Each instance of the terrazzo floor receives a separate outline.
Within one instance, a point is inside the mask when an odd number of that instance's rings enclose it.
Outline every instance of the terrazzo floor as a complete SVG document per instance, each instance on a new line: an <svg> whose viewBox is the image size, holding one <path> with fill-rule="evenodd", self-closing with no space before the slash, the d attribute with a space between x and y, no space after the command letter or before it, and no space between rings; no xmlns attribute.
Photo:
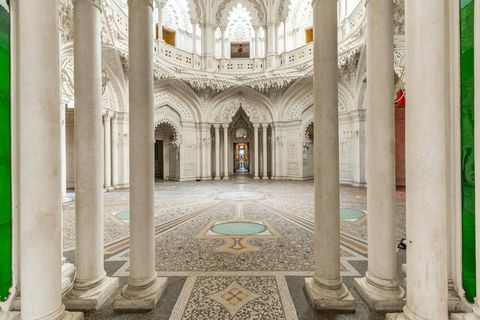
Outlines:
<svg viewBox="0 0 480 320"><path fill-rule="evenodd" d="M233 319L364 319L379 320L385 317L371 312L352 287L353 279L365 274L367 266L367 238L366 189L347 187L341 187L341 208L356 209L356 217L341 220L341 272L345 282L357 300L357 313L345 315L321 314L312 310L306 301L303 289L304 278L313 274L313 240L314 212L313 181L298 182L288 181L253 180L244 176L225 181L189 182L157 182L155 196L156 268L159 276L168 277L167 289L158 306L153 312L139 314L116 314L109 305L99 312L87 313L85 319L193 319L198 320ZM128 255L129 199L128 189L105 193L105 265L108 275L118 277L121 283L126 283L129 271ZM70 194L73 201L64 205L63 221L64 231L64 252L68 260L74 263L75 231L75 207L74 194ZM405 193L397 191L397 213L396 236L398 240L405 237ZM398 266L405 262L405 251L398 251Z"/></svg>

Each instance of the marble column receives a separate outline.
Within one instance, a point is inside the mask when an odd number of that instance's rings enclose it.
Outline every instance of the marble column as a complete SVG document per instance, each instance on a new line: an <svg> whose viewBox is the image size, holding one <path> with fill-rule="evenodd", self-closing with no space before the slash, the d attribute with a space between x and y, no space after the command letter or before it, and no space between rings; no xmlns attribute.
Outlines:
<svg viewBox="0 0 480 320"><path fill-rule="evenodd" d="M395 223L396 217L396 178L395 155L395 129L394 82L393 1L377 0L371 0L366 4L367 20L367 79L367 103L369 110L367 114L367 176L368 186L367 195L368 217L368 270L365 278L355 278L355 286L357 290L371 308L377 311L401 311L405 303L405 292L399 285L397 270L396 255Z"/></svg>
<svg viewBox="0 0 480 320"><path fill-rule="evenodd" d="M18 40L18 78L22 81L16 83L19 91L18 98L19 132L19 165L20 221L20 247L21 262L20 266L21 282L21 319L29 320L84 319L81 313L69 314L62 303L61 268L62 255L61 230L61 206L62 202L60 117L59 46L58 5L57 1L22 0L17 2L19 30L16 36ZM35 138L35 143L30 142Z"/></svg>
<svg viewBox="0 0 480 320"><path fill-rule="evenodd" d="M66 307L72 310L96 310L102 307L118 289L118 279L106 277L103 252L104 244L104 211L103 204L104 168L104 146L102 122L102 95L101 44L101 25L102 5L101 1L74 0L74 51L75 115L75 149L76 177L75 182L76 200L76 241L75 260L77 273L73 289L64 300Z"/></svg>
<svg viewBox="0 0 480 320"><path fill-rule="evenodd" d="M254 179L259 179L259 145L258 147L259 141L258 134L259 124L255 123L253 124L254 130Z"/></svg>
<svg viewBox="0 0 480 320"><path fill-rule="evenodd" d="M105 156L104 161L104 185L105 189L110 190L112 189L112 172L111 168L112 158L112 150L111 127L111 114L107 113L103 116L104 122L104 152Z"/></svg>
<svg viewBox="0 0 480 320"><path fill-rule="evenodd" d="M257 27L255 29L255 58L260 58L260 48L259 33L260 29L261 28Z"/></svg>
<svg viewBox="0 0 480 320"><path fill-rule="evenodd" d="M272 122L271 129L271 178L272 180L276 178L276 147L275 130Z"/></svg>
<svg viewBox="0 0 480 320"><path fill-rule="evenodd" d="M262 158L263 162L262 171L262 179L268 179L268 162L267 135L268 124L264 123L263 125L262 123L262 136L263 140L262 143Z"/></svg>
<svg viewBox="0 0 480 320"><path fill-rule="evenodd" d="M408 95L408 104L406 110L406 179L408 183L406 199L408 249L407 254L407 304L402 315L388 315L386 319L397 319L420 320L427 319L444 320L448 319L448 275L447 264L448 237L447 226L447 146L447 110L449 106L447 80L449 73L447 46L448 37L446 1L424 0L409 2L406 8L406 36L408 40L406 48L408 71L406 75L406 91Z"/></svg>
<svg viewBox="0 0 480 320"><path fill-rule="evenodd" d="M287 23L286 19L283 23L284 40L284 53L287 52Z"/></svg>
<svg viewBox="0 0 480 320"><path fill-rule="evenodd" d="M114 302L113 309L127 311L152 310L160 298L166 286L166 278L158 278L156 273L155 262L154 180L154 143L153 88L153 68L152 15L153 5L152 0L128 0L129 31L129 96L130 116L129 120L130 144L129 154L130 164L130 248L129 257L130 271L128 282Z"/></svg>
<svg viewBox="0 0 480 320"><path fill-rule="evenodd" d="M229 178L229 136L228 134L229 124L223 124L224 140L224 175L223 179L226 180L230 179Z"/></svg>
<svg viewBox="0 0 480 320"><path fill-rule="evenodd" d="M352 312L355 308L355 301L344 284L340 272L340 223L339 210L340 206L339 191L339 138L338 115L338 79L337 18L337 0L313 0L314 38L314 75L313 79L315 116L314 120L315 128L314 146L315 154L314 184L315 202L315 249L314 254L315 268L314 277L305 279L305 286L307 297L311 305L317 310L333 310L341 312Z"/></svg>
<svg viewBox="0 0 480 320"><path fill-rule="evenodd" d="M219 133L220 128L220 124L216 124L214 125L215 133L215 178L213 179L218 180L222 179L221 178L220 173L220 131Z"/></svg>
<svg viewBox="0 0 480 320"><path fill-rule="evenodd" d="M192 22L192 28L193 26L192 35L192 50L193 54L197 54L197 27L196 22Z"/></svg>
<svg viewBox="0 0 480 320"><path fill-rule="evenodd" d="M222 28L221 31L221 57L222 59L226 59L226 47L225 32L226 32L224 28Z"/></svg>
<svg viewBox="0 0 480 320"><path fill-rule="evenodd" d="M112 185L113 188L118 187L120 183L119 174L120 174L119 165L120 158L119 157L119 149L121 146L119 142L119 121L117 112L112 118L111 127L111 163Z"/></svg>

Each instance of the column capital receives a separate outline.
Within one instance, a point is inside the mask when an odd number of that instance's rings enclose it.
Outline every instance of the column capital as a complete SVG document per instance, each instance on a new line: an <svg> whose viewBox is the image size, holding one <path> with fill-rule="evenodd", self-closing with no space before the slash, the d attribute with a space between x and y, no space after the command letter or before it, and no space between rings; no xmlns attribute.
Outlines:
<svg viewBox="0 0 480 320"><path fill-rule="evenodd" d="M152 11L154 7L153 0L128 0L128 6L138 5L138 4L142 3L150 6L152 9ZM98 1L100 0L96 0L94 1Z"/></svg>
<svg viewBox="0 0 480 320"><path fill-rule="evenodd" d="M103 3L104 5L104 0L74 0L73 3L75 5L78 3L82 3L89 4L97 8L101 11L102 11Z"/></svg>
<svg viewBox="0 0 480 320"><path fill-rule="evenodd" d="M221 124L213 124L213 127L217 130L220 128Z"/></svg>
<svg viewBox="0 0 480 320"><path fill-rule="evenodd" d="M224 129L228 129L229 128L229 124L222 124L222 125Z"/></svg>
<svg viewBox="0 0 480 320"><path fill-rule="evenodd" d="M254 129L258 129L260 127L260 123L253 123L253 125Z"/></svg>
<svg viewBox="0 0 480 320"><path fill-rule="evenodd" d="M270 123L262 123L262 128L268 128L269 124Z"/></svg>

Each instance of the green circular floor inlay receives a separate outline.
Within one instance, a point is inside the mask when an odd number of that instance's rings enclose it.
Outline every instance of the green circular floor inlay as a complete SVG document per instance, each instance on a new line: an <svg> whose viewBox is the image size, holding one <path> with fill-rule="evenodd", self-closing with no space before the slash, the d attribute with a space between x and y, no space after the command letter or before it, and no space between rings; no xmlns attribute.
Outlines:
<svg viewBox="0 0 480 320"><path fill-rule="evenodd" d="M118 212L115 216L119 219L123 221L129 221L130 219L130 215L129 211L120 211L122 212Z"/></svg>
<svg viewBox="0 0 480 320"><path fill-rule="evenodd" d="M210 229L215 233L224 235L233 236L242 236L255 235L266 231L266 226L258 223L250 222L227 222L223 223L217 224Z"/></svg>
<svg viewBox="0 0 480 320"><path fill-rule="evenodd" d="M346 208L341 208L340 211L340 218L343 220L356 220L363 217L365 214L363 211L354 209Z"/></svg>

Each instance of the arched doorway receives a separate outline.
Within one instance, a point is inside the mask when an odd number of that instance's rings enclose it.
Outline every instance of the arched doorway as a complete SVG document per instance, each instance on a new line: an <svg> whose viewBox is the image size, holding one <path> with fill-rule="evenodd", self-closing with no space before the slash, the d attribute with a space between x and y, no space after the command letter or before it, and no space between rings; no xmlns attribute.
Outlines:
<svg viewBox="0 0 480 320"><path fill-rule="evenodd" d="M308 180L313 179L314 175L314 123L311 121L304 131L303 159L303 179Z"/></svg>
<svg viewBox="0 0 480 320"><path fill-rule="evenodd" d="M250 121L244 110L240 108L232 119L230 136L232 141L231 146L231 162L232 172L234 175L238 175L253 174L254 159L253 148L253 125Z"/></svg>
<svg viewBox="0 0 480 320"><path fill-rule="evenodd" d="M176 143L177 137L176 131L172 125L167 122L161 122L155 129L155 180L180 180L180 155L179 148Z"/></svg>

